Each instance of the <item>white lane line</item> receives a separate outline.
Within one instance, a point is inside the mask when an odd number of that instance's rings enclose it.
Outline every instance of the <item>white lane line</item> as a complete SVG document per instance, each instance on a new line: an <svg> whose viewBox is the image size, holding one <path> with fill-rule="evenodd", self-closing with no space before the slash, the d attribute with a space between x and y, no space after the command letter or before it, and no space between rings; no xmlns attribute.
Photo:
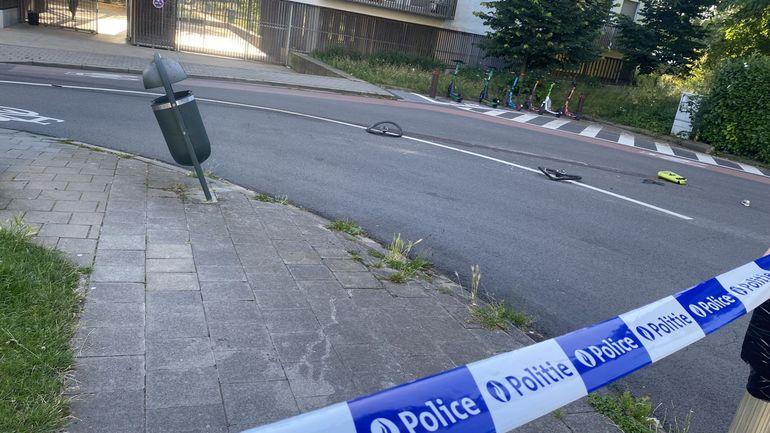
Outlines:
<svg viewBox="0 0 770 433"><path fill-rule="evenodd" d="M737 164L745 171L749 173L765 176L759 169L753 166L747 164L739 163Z"/></svg>
<svg viewBox="0 0 770 433"><path fill-rule="evenodd" d="M527 171L544 175L543 173L536 169L517 164L469 151L417 138L404 135L403 138L410 140L453 151L500 163L509 166L521 169ZM600 193L658 211L684 220L692 220L693 218L641 201L582 183L573 181L565 181L576 185Z"/></svg>
<svg viewBox="0 0 770 433"><path fill-rule="evenodd" d="M669 155L673 156L677 156L669 145L661 143L655 142L655 146L656 146L658 152Z"/></svg>
<svg viewBox="0 0 770 433"><path fill-rule="evenodd" d="M536 114L528 113L526 113L510 120L521 123L525 123L535 118L540 117Z"/></svg>
<svg viewBox="0 0 770 433"><path fill-rule="evenodd" d="M562 126L567 124L571 122L568 120L561 119L557 119L549 122L541 126L544 128L549 129L557 129Z"/></svg>
<svg viewBox="0 0 770 433"><path fill-rule="evenodd" d="M593 137L595 137L601 131L602 127L597 125L590 125L578 134L582 136Z"/></svg>
<svg viewBox="0 0 770 433"><path fill-rule="evenodd" d="M366 127L332 119L291 111L262 106L203 98L199 98L200 101L215 103L225 105L236 106L286 114L304 118L308 118L332 123L359 129L366 129ZM403 138L417 142L473 156L517 168L534 173L538 173L544 176L539 170L481 154L409 136L404 135ZM575 185L645 207L685 220L692 220L693 218L647 203L582 183L571 181L566 181ZM102 91L109 91L117 93L126 93L133 94L137 93L144 94L157 95L149 92L142 92L112 89L74 86L58 86L70 88ZM29 83L15 82L14 84L31 84ZM525 117L530 115L526 114L519 117ZM38 85L38 83L30 83L34 85ZM532 119L538 115L532 115Z"/></svg>
<svg viewBox="0 0 770 433"><path fill-rule="evenodd" d="M433 98L427 97L418 93L410 92L413 95L421 98L431 103L443 105L452 105L452 103L445 102L434 100Z"/></svg>
<svg viewBox="0 0 770 433"><path fill-rule="evenodd" d="M623 132L621 132L618 141L618 143L629 146L634 146L635 142L635 138L633 135Z"/></svg>
<svg viewBox="0 0 770 433"><path fill-rule="evenodd" d="M704 162L705 163L714 165L718 165L714 158L712 156L698 152L696 152L696 156L700 162Z"/></svg>
<svg viewBox="0 0 770 433"><path fill-rule="evenodd" d="M491 116L498 116L507 112L506 110L500 110L494 109L483 113L483 114Z"/></svg>

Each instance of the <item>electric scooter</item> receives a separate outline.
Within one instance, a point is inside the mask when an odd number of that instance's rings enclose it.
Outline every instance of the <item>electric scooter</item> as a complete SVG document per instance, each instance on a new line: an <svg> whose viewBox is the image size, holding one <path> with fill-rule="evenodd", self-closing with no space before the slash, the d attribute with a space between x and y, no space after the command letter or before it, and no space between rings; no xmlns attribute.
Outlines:
<svg viewBox="0 0 770 433"><path fill-rule="evenodd" d="M582 107L578 106L578 113L574 113L569 110L569 104L573 96L576 89L576 81L573 80L571 88L566 98L564 105L557 111L558 115L562 115L573 118L579 120L581 116Z"/></svg>
<svg viewBox="0 0 770 433"><path fill-rule="evenodd" d="M484 81L484 86L480 94L479 98L479 102L486 105L496 108L500 102L498 98L489 98L489 84L494 74L495 68L490 66L488 69L487 75Z"/></svg>
<svg viewBox="0 0 770 433"><path fill-rule="evenodd" d="M513 99L514 92L519 79L518 73L512 72L515 76L510 87L510 88L506 94L505 107L513 109L520 111L522 108L522 104L517 103Z"/></svg>
<svg viewBox="0 0 770 433"><path fill-rule="evenodd" d="M553 88L556 84L556 82L551 82L549 89L545 98L541 104L537 114L541 114L547 113L555 115L558 117L561 115L559 112L552 110L552 102L550 98Z"/></svg>
<svg viewBox="0 0 770 433"><path fill-rule="evenodd" d="M460 70L461 66L464 62L461 60L453 60L455 63L455 68L449 85L447 91L447 97L455 101L456 102L461 103L463 99L462 95L457 91L457 87L455 82Z"/></svg>
<svg viewBox="0 0 770 433"><path fill-rule="evenodd" d="M536 92L540 82L537 78L528 97L523 104L523 108L528 111L537 111L535 103L536 103Z"/></svg>

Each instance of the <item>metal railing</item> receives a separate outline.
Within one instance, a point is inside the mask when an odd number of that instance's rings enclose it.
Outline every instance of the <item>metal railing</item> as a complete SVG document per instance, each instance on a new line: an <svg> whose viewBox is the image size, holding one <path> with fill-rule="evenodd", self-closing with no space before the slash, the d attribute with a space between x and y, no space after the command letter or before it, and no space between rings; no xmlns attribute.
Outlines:
<svg viewBox="0 0 770 433"><path fill-rule="evenodd" d="M453 19L456 8L457 0L347 0L349 1L387 9L400 11L437 18L446 19Z"/></svg>

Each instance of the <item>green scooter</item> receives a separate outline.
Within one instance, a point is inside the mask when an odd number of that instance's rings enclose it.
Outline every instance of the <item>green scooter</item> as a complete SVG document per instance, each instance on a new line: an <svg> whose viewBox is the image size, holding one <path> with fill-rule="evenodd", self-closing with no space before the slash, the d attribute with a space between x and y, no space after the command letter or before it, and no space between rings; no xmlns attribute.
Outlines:
<svg viewBox="0 0 770 433"><path fill-rule="evenodd" d="M463 98L457 89L457 86L455 82L460 70L461 66L464 62L461 60L453 60L455 63L455 68L449 85L447 91L447 97L455 101L455 102L462 103Z"/></svg>
<svg viewBox="0 0 770 433"><path fill-rule="evenodd" d="M479 102L486 105L490 106L496 109L500 101L498 98L489 98L489 84L495 72L495 68L490 66L487 71L487 75L484 81L484 86L479 97Z"/></svg>

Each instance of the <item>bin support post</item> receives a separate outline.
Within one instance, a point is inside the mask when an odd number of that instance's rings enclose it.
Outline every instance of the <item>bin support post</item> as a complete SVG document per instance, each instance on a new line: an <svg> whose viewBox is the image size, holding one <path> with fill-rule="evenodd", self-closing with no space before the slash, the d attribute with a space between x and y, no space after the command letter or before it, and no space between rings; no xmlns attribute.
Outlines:
<svg viewBox="0 0 770 433"><path fill-rule="evenodd" d="M770 427L770 403L756 398L745 392L730 427L729 433L760 432L766 432Z"/></svg>
<svg viewBox="0 0 770 433"><path fill-rule="evenodd" d="M187 132L186 126L180 112L179 113L173 90L169 78L163 65L159 54L155 52L154 61L168 98L170 104L176 120L179 126L185 141L186 146L191 158L191 160L207 201L211 201L212 199L204 174L194 150L192 143Z"/></svg>

